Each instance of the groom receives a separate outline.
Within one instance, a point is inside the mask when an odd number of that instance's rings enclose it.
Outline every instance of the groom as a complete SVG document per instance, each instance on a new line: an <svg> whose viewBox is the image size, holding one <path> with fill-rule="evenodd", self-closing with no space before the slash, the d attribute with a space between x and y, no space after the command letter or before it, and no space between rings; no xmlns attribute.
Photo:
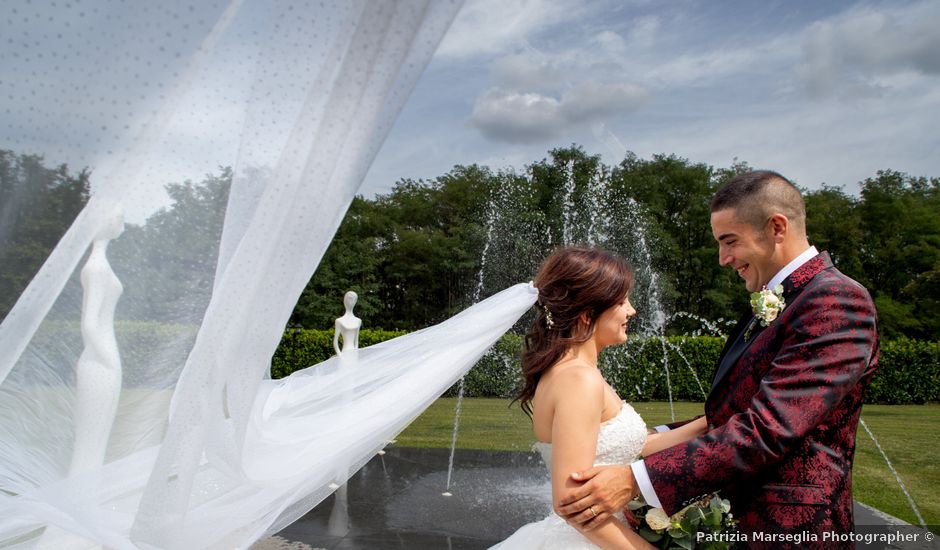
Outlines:
<svg viewBox="0 0 940 550"><path fill-rule="evenodd" d="M782 284L783 309L775 319L748 312L731 333L722 352L705 410L710 429L705 435L624 466L597 467L572 476L585 483L561 498L557 511L574 524L598 525L641 492L646 502L673 514L692 502L719 489L728 500L750 547L786 548L782 535L809 533L797 547L835 547L831 540L823 541L824 532L847 533L853 529L851 475L856 433L864 392L876 369L879 352L875 308L867 290L834 268L829 255L810 246L805 232L805 207L798 189L779 173L758 170L737 176L715 194L711 204L711 227L719 248L719 262L736 270L750 293Z"/></svg>

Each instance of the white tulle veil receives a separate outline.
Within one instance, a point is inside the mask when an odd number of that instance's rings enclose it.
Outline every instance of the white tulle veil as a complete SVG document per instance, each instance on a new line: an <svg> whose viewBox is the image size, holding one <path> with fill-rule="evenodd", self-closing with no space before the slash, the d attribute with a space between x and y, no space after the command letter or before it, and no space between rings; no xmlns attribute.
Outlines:
<svg viewBox="0 0 940 550"><path fill-rule="evenodd" d="M241 548L289 523L324 498L461 375L535 300L529 285L513 287L442 324L273 381L266 373L293 305L315 269L393 121L459 8L459 2L429 0L314 2L301 1L159 2L101 0L85 2L7 2L0 67L5 108L0 110L0 149L91 170L92 197L0 325L0 547ZM120 368L119 395L102 465L70 471L77 421L76 366L83 357ZM121 235L104 237L122 214L128 225ZM104 305L98 318L87 315L95 296ZM100 342L114 342L120 357L98 350ZM184 197L200 197L199 208L187 208ZM6 219L0 226L1 242L13 225ZM8 201L2 215L14 216L17 205ZM90 390L105 396L109 380Z"/></svg>

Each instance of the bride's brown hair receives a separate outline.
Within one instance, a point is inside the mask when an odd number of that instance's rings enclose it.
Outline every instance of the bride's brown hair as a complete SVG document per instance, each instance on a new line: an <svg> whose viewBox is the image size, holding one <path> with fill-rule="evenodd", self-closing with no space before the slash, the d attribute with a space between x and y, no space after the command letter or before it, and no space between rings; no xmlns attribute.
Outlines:
<svg viewBox="0 0 940 550"><path fill-rule="evenodd" d="M521 361L524 380L524 386L514 400L521 402L521 408L529 415L533 414L531 404L538 383L544 371L553 365L573 346L587 341L593 334L596 320L603 312L626 299L633 282L633 271L625 261L603 250L579 246L558 248L544 261L533 283L538 290L535 319L525 338ZM580 324L581 315L586 313L589 323L585 331Z"/></svg>

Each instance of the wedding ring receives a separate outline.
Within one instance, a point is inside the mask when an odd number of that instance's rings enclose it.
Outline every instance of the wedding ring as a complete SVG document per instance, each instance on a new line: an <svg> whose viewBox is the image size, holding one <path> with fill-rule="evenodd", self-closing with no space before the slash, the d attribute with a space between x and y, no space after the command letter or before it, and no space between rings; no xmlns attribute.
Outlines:
<svg viewBox="0 0 940 550"><path fill-rule="evenodd" d="M594 505L593 505L589 507L589 508L593 515L593 517L597 517L598 513L597 512L594 508Z"/></svg>

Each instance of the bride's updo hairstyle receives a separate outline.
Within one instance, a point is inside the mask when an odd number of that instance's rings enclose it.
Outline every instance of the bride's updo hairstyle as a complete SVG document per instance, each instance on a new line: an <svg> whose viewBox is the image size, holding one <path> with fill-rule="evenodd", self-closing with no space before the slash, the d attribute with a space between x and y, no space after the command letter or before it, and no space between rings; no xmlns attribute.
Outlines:
<svg viewBox="0 0 940 550"><path fill-rule="evenodd" d="M538 290L535 319L525 338L521 362L525 384L514 401L519 401L523 410L531 416L532 412L531 404L538 383L544 371L556 363L570 348L591 338L597 318L605 311L625 299L633 284L633 271L625 261L605 251L589 247L571 246L557 249L544 261L533 283ZM581 319L585 317L588 321L587 325Z"/></svg>

